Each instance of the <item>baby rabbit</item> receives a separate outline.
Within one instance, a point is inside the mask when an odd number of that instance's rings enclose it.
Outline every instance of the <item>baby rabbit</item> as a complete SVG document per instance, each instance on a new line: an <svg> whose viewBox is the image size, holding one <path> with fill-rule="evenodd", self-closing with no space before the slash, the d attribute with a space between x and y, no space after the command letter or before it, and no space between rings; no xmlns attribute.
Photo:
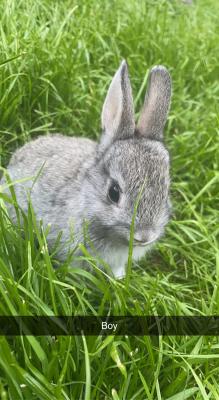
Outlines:
<svg viewBox="0 0 219 400"><path fill-rule="evenodd" d="M18 202L25 212L27 211L29 194L38 220L43 220L44 225L51 224L48 242L50 249L54 244L58 233L62 231L62 248L58 256L64 261L70 247L82 242L93 252L110 265L115 277L122 277L125 273L125 267L128 257L129 239L134 207L139 193L143 187L136 214L134 225L133 259L139 259L145 252L163 233L169 218L170 203L169 198L169 154L163 143L163 130L167 117L171 95L171 78L164 66L156 66L150 71L148 87L142 111L137 126L135 124L132 94L126 62L123 60L110 85L102 110L102 134L99 143L84 138L63 136L58 134L40 137L26 144L15 152L8 166L8 172L13 182L29 176L33 178L22 183L15 183L15 189ZM88 241L84 235L84 225L86 225ZM71 233L75 238L70 243Z"/></svg>

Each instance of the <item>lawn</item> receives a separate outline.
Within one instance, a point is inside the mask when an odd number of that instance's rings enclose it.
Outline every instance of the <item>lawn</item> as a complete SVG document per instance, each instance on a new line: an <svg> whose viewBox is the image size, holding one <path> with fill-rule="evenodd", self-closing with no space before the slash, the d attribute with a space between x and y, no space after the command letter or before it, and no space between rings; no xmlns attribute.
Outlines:
<svg viewBox="0 0 219 400"><path fill-rule="evenodd" d="M47 230L38 228L32 207L24 218L24 226L12 225L6 214L7 202L17 203L12 192L9 199L0 188L0 315L121 315L219 315L219 256L217 240L218 231L219 139L219 9L217 0L196 0L190 6L181 1L69 0L58 1L46 0L1 0L0 5L0 159L2 167L6 167L9 159L14 150L32 138L50 132L61 132L66 135L78 135L98 139L100 132L100 113L108 85L121 60L125 58L128 62L137 113L143 102L149 68L157 64L163 64L169 69L173 82L173 98L164 139L171 155L171 193L173 213L164 237L138 265L134 265L128 281L109 278L96 267L96 261L83 251L90 263L90 272L71 268L68 260L54 270L55 252L49 255L46 242ZM207 336L62 336L52 337L24 336L8 337L0 336L0 400L49 400L53 399L64 400L150 400L219 399L219 337Z"/></svg>

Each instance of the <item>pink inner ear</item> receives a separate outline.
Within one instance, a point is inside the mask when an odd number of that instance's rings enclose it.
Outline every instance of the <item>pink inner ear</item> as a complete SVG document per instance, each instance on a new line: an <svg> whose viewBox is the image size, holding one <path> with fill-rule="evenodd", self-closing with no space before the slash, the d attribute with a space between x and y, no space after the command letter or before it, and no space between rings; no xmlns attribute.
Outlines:
<svg viewBox="0 0 219 400"><path fill-rule="evenodd" d="M108 145L118 139L129 137L133 134L135 125L134 118L134 108L132 96L132 92L129 78L127 65L125 61L123 61L120 66L113 78L109 88L107 94L103 107L102 114L102 127L105 132L102 136L101 141L102 145Z"/></svg>
<svg viewBox="0 0 219 400"><path fill-rule="evenodd" d="M122 105L123 101L122 97L121 80L121 66L120 66L113 78L107 93L106 98L104 102L102 113L102 128L108 133L113 135L116 131L119 125L121 117L122 111Z"/></svg>

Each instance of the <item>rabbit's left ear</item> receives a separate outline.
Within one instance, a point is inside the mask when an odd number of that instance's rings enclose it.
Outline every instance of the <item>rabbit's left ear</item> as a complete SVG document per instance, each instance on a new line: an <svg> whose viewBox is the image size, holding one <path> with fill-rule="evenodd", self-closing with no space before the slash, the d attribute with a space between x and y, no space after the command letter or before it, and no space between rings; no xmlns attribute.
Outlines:
<svg viewBox="0 0 219 400"><path fill-rule="evenodd" d="M134 135L135 124L134 115L134 109L131 86L128 74L128 70L127 63L123 60L113 79L111 83L103 106L102 115L102 124L103 134L101 140L101 146L106 147L114 141L118 139L123 139Z"/></svg>
<svg viewBox="0 0 219 400"><path fill-rule="evenodd" d="M167 69L163 66L156 66L150 71L149 78L148 87L145 98L144 103L137 126L137 131L139 136L143 136L151 139L158 140L162 140L163 136L163 131L166 121L168 114L170 104L171 96L171 78L169 73Z"/></svg>

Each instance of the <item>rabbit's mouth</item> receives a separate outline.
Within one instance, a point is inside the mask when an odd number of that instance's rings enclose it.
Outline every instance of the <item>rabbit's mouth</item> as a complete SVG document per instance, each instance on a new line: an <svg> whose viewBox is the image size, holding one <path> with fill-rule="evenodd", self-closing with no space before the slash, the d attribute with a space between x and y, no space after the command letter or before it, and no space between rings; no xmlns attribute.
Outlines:
<svg viewBox="0 0 219 400"><path fill-rule="evenodd" d="M133 242L133 245L137 247L143 247L149 245L153 243L158 239L156 238L149 241L144 241L136 240L136 238Z"/></svg>

